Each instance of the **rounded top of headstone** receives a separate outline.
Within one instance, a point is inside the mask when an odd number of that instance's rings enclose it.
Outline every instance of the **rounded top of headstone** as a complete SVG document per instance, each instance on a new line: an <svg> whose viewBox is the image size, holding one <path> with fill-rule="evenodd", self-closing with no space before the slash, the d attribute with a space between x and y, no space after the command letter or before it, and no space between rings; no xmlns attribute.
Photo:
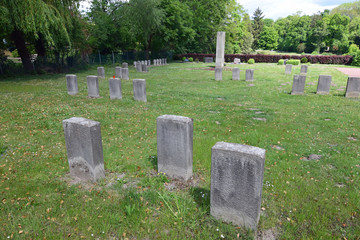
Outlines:
<svg viewBox="0 0 360 240"><path fill-rule="evenodd" d="M87 78L98 78L98 76L94 75L88 75Z"/></svg>
<svg viewBox="0 0 360 240"><path fill-rule="evenodd" d="M147 81L144 79L133 79L133 81L145 81L143 82Z"/></svg>
<svg viewBox="0 0 360 240"><path fill-rule="evenodd" d="M159 120L170 120L182 122L193 122L193 119L188 117L181 116L175 115L163 115L156 118Z"/></svg>
<svg viewBox="0 0 360 240"><path fill-rule="evenodd" d="M96 121L80 117L72 117L72 118L64 120L63 119L63 123L73 123L86 126L91 127L97 125L101 124L100 123Z"/></svg>
<svg viewBox="0 0 360 240"><path fill-rule="evenodd" d="M214 149L224 150L228 151L239 152L251 155L255 155L262 158L266 158L265 157L266 150L264 149L252 146L239 144L235 143L222 142L218 142L211 148Z"/></svg>
<svg viewBox="0 0 360 240"><path fill-rule="evenodd" d="M66 77L76 77L76 75L72 74L66 74Z"/></svg>
<svg viewBox="0 0 360 240"><path fill-rule="evenodd" d="M97 67L97 69L103 69L105 67Z"/></svg>

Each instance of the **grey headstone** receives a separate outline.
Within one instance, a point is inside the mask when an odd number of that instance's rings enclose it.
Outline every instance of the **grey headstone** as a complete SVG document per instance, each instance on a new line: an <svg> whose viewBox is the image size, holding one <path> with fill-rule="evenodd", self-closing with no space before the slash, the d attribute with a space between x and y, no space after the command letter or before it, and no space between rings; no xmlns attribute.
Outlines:
<svg viewBox="0 0 360 240"><path fill-rule="evenodd" d="M245 81L253 81L254 79L254 69L246 69L245 77Z"/></svg>
<svg viewBox="0 0 360 240"><path fill-rule="evenodd" d="M292 90L291 95L302 95L304 94L304 90L306 78L306 75L294 75L293 80Z"/></svg>
<svg viewBox="0 0 360 240"><path fill-rule="evenodd" d="M128 68L128 63L124 62L122 64L122 68Z"/></svg>
<svg viewBox="0 0 360 240"><path fill-rule="evenodd" d="M78 88L77 77L78 76L69 74L67 75L66 76L67 86L67 90L69 95L76 95L78 92Z"/></svg>
<svg viewBox="0 0 360 240"><path fill-rule="evenodd" d="M349 77L347 83L345 97L352 98L358 98L360 95L360 77Z"/></svg>
<svg viewBox="0 0 360 240"><path fill-rule="evenodd" d="M129 80L129 73L128 68L122 68L122 79L127 80Z"/></svg>
<svg viewBox="0 0 360 240"><path fill-rule="evenodd" d="M233 68L232 71L232 80L240 80L240 69L238 68Z"/></svg>
<svg viewBox="0 0 360 240"><path fill-rule="evenodd" d="M115 67L115 77L118 78L122 78L122 68L120 67Z"/></svg>
<svg viewBox="0 0 360 240"><path fill-rule="evenodd" d="M164 115L157 118L157 146L158 168L158 172L163 172L172 178L181 179L187 181L192 175L193 151L193 120L187 117L171 115Z"/></svg>
<svg viewBox="0 0 360 240"><path fill-rule="evenodd" d="M225 32L217 32L216 52L216 67L224 67L224 63L225 45Z"/></svg>
<svg viewBox="0 0 360 240"><path fill-rule="evenodd" d="M99 92L99 85L98 78L97 76L89 75L91 76L87 76L87 80L88 96L91 97L96 98L100 97Z"/></svg>
<svg viewBox="0 0 360 240"><path fill-rule="evenodd" d="M329 94L332 78L332 76L330 75L320 75L318 80L317 93L318 94Z"/></svg>
<svg viewBox="0 0 360 240"><path fill-rule="evenodd" d="M105 78L105 72L104 67L98 67L98 69L97 67L98 77L103 78Z"/></svg>
<svg viewBox="0 0 360 240"><path fill-rule="evenodd" d="M147 65L150 66L151 65L151 61L149 60L147 60Z"/></svg>
<svg viewBox="0 0 360 240"><path fill-rule="evenodd" d="M207 63L213 63L213 57L204 57L204 62Z"/></svg>
<svg viewBox="0 0 360 240"><path fill-rule="evenodd" d="M133 82L133 86L134 100L140 101L147 102L146 93L146 80L144 79L134 79Z"/></svg>
<svg viewBox="0 0 360 240"><path fill-rule="evenodd" d="M135 61L134 60L133 64L136 69L137 62Z"/></svg>
<svg viewBox="0 0 360 240"><path fill-rule="evenodd" d="M75 117L68 119L62 121L63 125L68 159L70 170L70 175L85 180L97 181L99 179L105 177L103 154L101 132L99 122L79 117Z"/></svg>
<svg viewBox="0 0 360 240"><path fill-rule="evenodd" d="M286 65L286 64L288 60L289 59L284 59L284 65Z"/></svg>
<svg viewBox="0 0 360 240"><path fill-rule="evenodd" d="M236 225L250 228L256 230L260 215L260 211L265 159L265 150L260 148L239 144L222 142L218 142L212 147L211 166L211 182L210 205L210 211L211 215L226 222L231 222Z"/></svg>
<svg viewBox="0 0 360 240"><path fill-rule="evenodd" d="M122 99L122 93L121 84L121 80L118 78L110 78L109 81L109 85L110 99Z"/></svg>
<svg viewBox="0 0 360 240"><path fill-rule="evenodd" d="M220 67L216 67L215 70L215 80L217 81L222 80L222 68Z"/></svg>
<svg viewBox="0 0 360 240"><path fill-rule="evenodd" d="M165 58L165 64L167 64L167 58Z"/></svg>
<svg viewBox="0 0 360 240"><path fill-rule="evenodd" d="M292 68L292 64L286 64L285 67L285 74L291 74Z"/></svg>
<svg viewBox="0 0 360 240"><path fill-rule="evenodd" d="M140 61L137 61L136 66L136 71L138 72L142 72L142 65Z"/></svg>
<svg viewBox="0 0 360 240"><path fill-rule="evenodd" d="M144 61L144 64L140 65L142 66L142 72L148 72L148 67L146 62L146 65Z"/></svg>
<svg viewBox="0 0 360 240"><path fill-rule="evenodd" d="M300 74L307 74L308 69L308 65L301 65Z"/></svg>

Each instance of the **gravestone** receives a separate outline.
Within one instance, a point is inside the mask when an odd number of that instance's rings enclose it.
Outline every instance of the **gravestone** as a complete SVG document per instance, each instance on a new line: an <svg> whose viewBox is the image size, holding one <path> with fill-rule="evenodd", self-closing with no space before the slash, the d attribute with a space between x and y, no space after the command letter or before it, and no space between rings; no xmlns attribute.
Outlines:
<svg viewBox="0 0 360 240"><path fill-rule="evenodd" d="M167 65L167 58L163 59L165 60L165 64Z"/></svg>
<svg viewBox="0 0 360 240"><path fill-rule="evenodd" d="M180 179L186 181L191 178L192 174L193 152L193 120L187 117L171 115L164 115L157 118L157 146L158 168L158 172L164 172L170 177Z"/></svg>
<svg viewBox="0 0 360 240"><path fill-rule="evenodd" d="M147 63L143 62L145 63L141 65L142 67L142 72L148 72L148 68Z"/></svg>
<svg viewBox="0 0 360 240"><path fill-rule="evenodd" d="M122 64L122 68L128 68L128 63L124 62Z"/></svg>
<svg viewBox="0 0 360 240"><path fill-rule="evenodd" d="M133 64L134 66L136 69L137 62L135 60Z"/></svg>
<svg viewBox="0 0 360 240"><path fill-rule="evenodd" d="M75 75L70 74L66 75L67 86L67 90L69 95L76 95L78 93L78 89L77 76Z"/></svg>
<svg viewBox="0 0 360 240"><path fill-rule="evenodd" d="M238 68L233 68L232 71L232 80L240 80L240 69Z"/></svg>
<svg viewBox="0 0 360 240"><path fill-rule="evenodd" d="M147 102L146 93L146 80L144 79L134 79L133 82L133 88L134 100L139 101Z"/></svg>
<svg viewBox="0 0 360 240"><path fill-rule="evenodd" d="M127 80L129 80L129 73L128 68L122 68L122 79Z"/></svg>
<svg viewBox="0 0 360 240"><path fill-rule="evenodd" d="M234 58L234 64L240 64L241 62L239 58Z"/></svg>
<svg viewBox="0 0 360 240"><path fill-rule="evenodd" d="M211 215L220 220L240 226L256 230L260 215L260 211L265 159L265 150L260 148L239 144L222 142L218 142L212 147L211 162L211 182L210 205L210 211Z"/></svg>
<svg viewBox="0 0 360 240"><path fill-rule="evenodd" d="M138 72L142 72L142 65L140 61L137 61L136 66L137 73Z"/></svg>
<svg viewBox="0 0 360 240"><path fill-rule="evenodd" d="M118 78L110 78L109 81L109 85L110 99L122 99L122 93L121 84L121 80Z"/></svg>
<svg viewBox="0 0 360 240"><path fill-rule="evenodd" d="M254 69L246 69L245 77L246 75L245 81L253 81L254 79Z"/></svg>
<svg viewBox="0 0 360 240"><path fill-rule="evenodd" d="M99 179L105 177L103 154L101 132L99 122L79 117L74 117L69 119L63 120L62 124L63 124L68 160L70 171L70 175L85 180L97 181Z"/></svg>
<svg viewBox="0 0 360 240"><path fill-rule="evenodd" d="M307 74L308 69L308 65L301 65L300 74Z"/></svg>
<svg viewBox="0 0 360 240"><path fill-rule="evenodd" d="M293 80L292 90L291 95L302 95L304 94L304 90L306 78L306 75L294 75Z"/></svg>
<svg viewBox="0 0 360 240"><path fill-rule="evenodd" d="M88 97L96 98L100 97L99 92L99 85L98 78L97 76L89 75L91 76L87 76L87 83L88 93Z"/></svg>
<svg viewBox="0 0 360 240"><path fill-rule="evenodd" d="M348 77L348 79L346 89L345 97L352 98L358 98L360 95L360 77Z"/></svg>
<svg viewBox="0 0 360 240"><path fill-rule="evenodd" d="M122 78L122 68L120 67L115 67L115 77L118 78Z"/></svg>
<svg viewBox="0 0 360 240"><path fill-rule="evenodd" d="M217 32L216 52L216 67L224 67L224 63L225 39L225 32Z"/></svg>
<svg viewBox="0 0 360 240"><path fill-rule="evenodd" d="M215 70L215 80L217 81L222 80L222 68L220 67L216 67Z"/></svg>
<svg viewBox="0 0 360 240"><path fill-rule="evenodd" d="M150 66L151 65L151 61L149 60L147 60L147 66Z"/></svg>
<svg viewBox="0 0 360 240"><path fill-rule="evenodd" d="M213 63L213 57L204 57L204 62L207 63Z"/></svg>
<svg viewBox="0 0 360 240"><path fill-rule="evenodd" d="M103 78L105 78L105 72L104 67L98 67L98 69L97 67L98 77Z"/></svg>
<svg viewBox="0 0 360 240"><path fill-rule="evenodd" d="M292 64L286 64L285 67L285 74L291 74L292 68Z"/></svg>
<svg viewBox="0 0 360 240"><path fill-rule="evenodd" d="M330 75L320 75L318 80L317 93L318 94L329 94L332 78L332 76Z"/></svg>
<svg viewBox="0 0 360 240"><path fill-rule="evenodd" d="M284 65L286 65L286 64L288 60L289 59L284 59Z"/></svg>

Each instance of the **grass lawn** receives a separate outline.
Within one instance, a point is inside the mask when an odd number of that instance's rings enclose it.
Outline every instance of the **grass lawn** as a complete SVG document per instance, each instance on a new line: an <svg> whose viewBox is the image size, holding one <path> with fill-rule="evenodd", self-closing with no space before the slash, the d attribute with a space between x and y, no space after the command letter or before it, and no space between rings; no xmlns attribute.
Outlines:
<svg viewBox="0 0 360 240"><path fill-rule="evenodd" d="M274 235L281 239L360 239L360 124L359 99L346 99L344 95L347 77L335 69L333 65L309 65L304 96L290 96L293 75L284 75L285 67L272 64L239 65L241 70L255 68L254 82L245 82L245 71L241 71L241 81L231 81L231 71L223 71L223 81L214 81L214 71L206 70L210 65L191 63L173 63L166 66L151 67L149 73L136 73L134 68L130 66L130 78L145 78L147 87L147 103L132 100L132 81L122 81L123 100L109 100L108 80L100 80L100 99L87 99L86 75L96 75L95 65L90 70L77 73L80 94L73 96L67 95L65 75L39 75L8 78L0 81L0 239L27 239L80 239L253 239L254 233L216 220L209 215L211 148L218 141L245 144L267 149L262 200L262 211L257 234ZM194 179L186 184L171 180L156 172L156 118L164 114L174 114L194 118L194 143L193 162ZM100 121L107 177L96 184L80 184L73 181L69 175L62 121L75 116ZM334 82L329 95L320 96L315 94L319 74L331 74ZM114 66L106 66L107 78L115 74ZM306 160L312 154L323 155L319 160ZM293 74L300 73L300 66L293 66Z"/></svg>

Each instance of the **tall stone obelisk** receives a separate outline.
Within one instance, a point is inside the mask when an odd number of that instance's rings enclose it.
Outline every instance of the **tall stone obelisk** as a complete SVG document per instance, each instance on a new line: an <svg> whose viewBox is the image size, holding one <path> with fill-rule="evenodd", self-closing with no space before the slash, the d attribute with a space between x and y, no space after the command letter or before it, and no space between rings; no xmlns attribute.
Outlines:
<svg viewBox="0 0 360 240"><path fill-rule="evenodd" d="M216 51L216 67L224 67L224 60L225 42L225 32L217 32L217 36Z"/></svg>

